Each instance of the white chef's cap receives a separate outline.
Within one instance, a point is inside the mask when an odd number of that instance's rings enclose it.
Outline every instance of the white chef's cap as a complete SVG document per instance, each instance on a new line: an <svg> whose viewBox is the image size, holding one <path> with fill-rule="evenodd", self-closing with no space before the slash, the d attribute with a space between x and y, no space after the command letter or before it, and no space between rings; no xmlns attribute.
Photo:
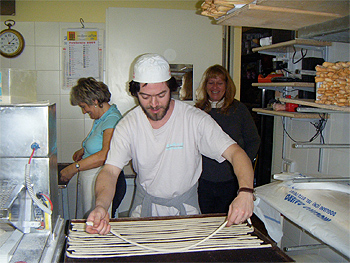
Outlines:
<svg viewBox="0 0 350 263"><path fill-rule="evenodd" d="M140 56L137 60L134 66L133 81L141 83L158 83L168 81L171 77L170 68L169 64L165 58L157 54L153 54L149 53L150 54L145 54Z"/></svg>

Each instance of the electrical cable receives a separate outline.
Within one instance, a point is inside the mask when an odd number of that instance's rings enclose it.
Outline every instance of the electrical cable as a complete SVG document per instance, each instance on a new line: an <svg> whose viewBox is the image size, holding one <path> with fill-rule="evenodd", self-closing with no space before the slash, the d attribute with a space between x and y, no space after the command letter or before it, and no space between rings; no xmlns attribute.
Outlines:
<svg viewBox="0 0 350 263"><path fill-rule="evenodd" d="M34 148L32 151L32 155L31 153L28 163L29 164L30 164L34 154L35 150Z"/></svg>
<svg viewBox="0 0 350 263"><path fill-rule="evenodd" d="M32 187L32 184L30 178L30 172L31 162L32 158L34 155L35 150L39 148L39 145L36 144L32 144L31 149L32 147L32 153L29 159L28 164L26 164L25 169L25 182L27 190L31 198L36 205L42 210L46 213L50 215L52 214L52 212L41 200L37 198Z"/></svg>
<svg viewBox="0 0 350 263"><path fill-rule="evenodd" d="M327 121L320 113L320 120L316 123L310 123L316 128L317 132L310 140L310 142L314 141L319 135L322 145L324 142L323 131L327 122Z"/></svg>
<svg viewBox="0 0 350 263"><path fill-rule="evenodd" d="M294 76L294 74L290 71L285 68L281 68L281 70L286 72Z"/></svg>
<svg viewBox="0 0 350 263"><path fill-rule="evenodd" d="M319 114L320 118L318 121L319 122L310 122L315 128L316 129L316 133L307 141L298 141L292 138L291 136L286 129L285 125L285 121L283 117L281 117L282 119L282 123L283 129L286 134L293 142L298 143L308 143L313 142L319 135L320 137L322 145L325 141L324 142L323 130L324 130L327 123L327 119L325 118L324 114Z"/></svg>
<svg viewBox="0 0 350 263"><path fill-rule="evenodd" d="M299 62L305 58L307 54L307 50L306 50L304 55L303 53L303 49L302 47L300 51L301 55L301 58L296 61L295 60L296 50L294 45L293 48L294 52L292 58L292 63L295 64Z"/></svg>
<svg viewBox="0 0 350 263"><path fill-rule="evenodd" d="M52 202L48 196L43 193L39 193L39 195L43 196L45 200L49 202L50 206L49 208L52 210L53 210L53 206Z"/></svg>

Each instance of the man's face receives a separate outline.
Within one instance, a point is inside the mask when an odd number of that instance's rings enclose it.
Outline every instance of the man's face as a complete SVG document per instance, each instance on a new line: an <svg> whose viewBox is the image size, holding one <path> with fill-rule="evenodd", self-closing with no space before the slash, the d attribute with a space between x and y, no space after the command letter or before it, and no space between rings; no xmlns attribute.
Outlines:
<svg viewBox="0 0 350 263"><path fill-rule="evenodd" d="M146 84L144 83L140 83L140 90L137 95L138 95L138 100L141 107L147 116L150 120L157 121L162 120L168 111L171 99L171 94L169 89L165 81L160 83L150 83Z"/></svg>

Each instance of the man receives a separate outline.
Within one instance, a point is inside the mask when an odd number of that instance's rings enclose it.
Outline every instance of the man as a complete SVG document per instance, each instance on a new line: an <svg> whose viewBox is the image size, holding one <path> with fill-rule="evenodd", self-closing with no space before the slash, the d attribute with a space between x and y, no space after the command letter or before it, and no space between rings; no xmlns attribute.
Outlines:
<svg viewBox="0 0 350 263"><path fill-rule="evenodd" d="M169 64L162 56L155 54L146 54L139 57L135 63L133 79L129 85L131 94L137 98L140 105L128 113L116 126L105 165L98 177L96 183L96 206L89 216L86 231L90 233L106 234L110 231L109 218L107 211L113 198L117 179L119 174L125 165L131 160L136 174L136 191L131 216L160 216L200 214L197 193L197 184L202 168L202 154L220 162L227 160L232 164L240 186L239 194L230 206L227 219L227 226L241 223L252 215L253 207L253 196L252 191L254 174L250 160L241 147L232 140L208 114L196 108L182 102L171 99L171 92L176 90L177 86L175 79L171 77Z"/></svg>

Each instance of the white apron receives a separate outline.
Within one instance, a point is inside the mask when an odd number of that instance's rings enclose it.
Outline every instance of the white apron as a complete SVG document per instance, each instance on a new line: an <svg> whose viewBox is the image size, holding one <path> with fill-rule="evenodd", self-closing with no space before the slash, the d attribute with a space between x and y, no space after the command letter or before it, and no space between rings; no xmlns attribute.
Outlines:
<svg viewBox="0 0 350 263"><path fill-rule="evenodd" d="M98 174L103 166L99 167L84 171L80 171L78 174L77 187L77 193L76 214L76 219L86 218L95 206L95 182Z"/></svg>

